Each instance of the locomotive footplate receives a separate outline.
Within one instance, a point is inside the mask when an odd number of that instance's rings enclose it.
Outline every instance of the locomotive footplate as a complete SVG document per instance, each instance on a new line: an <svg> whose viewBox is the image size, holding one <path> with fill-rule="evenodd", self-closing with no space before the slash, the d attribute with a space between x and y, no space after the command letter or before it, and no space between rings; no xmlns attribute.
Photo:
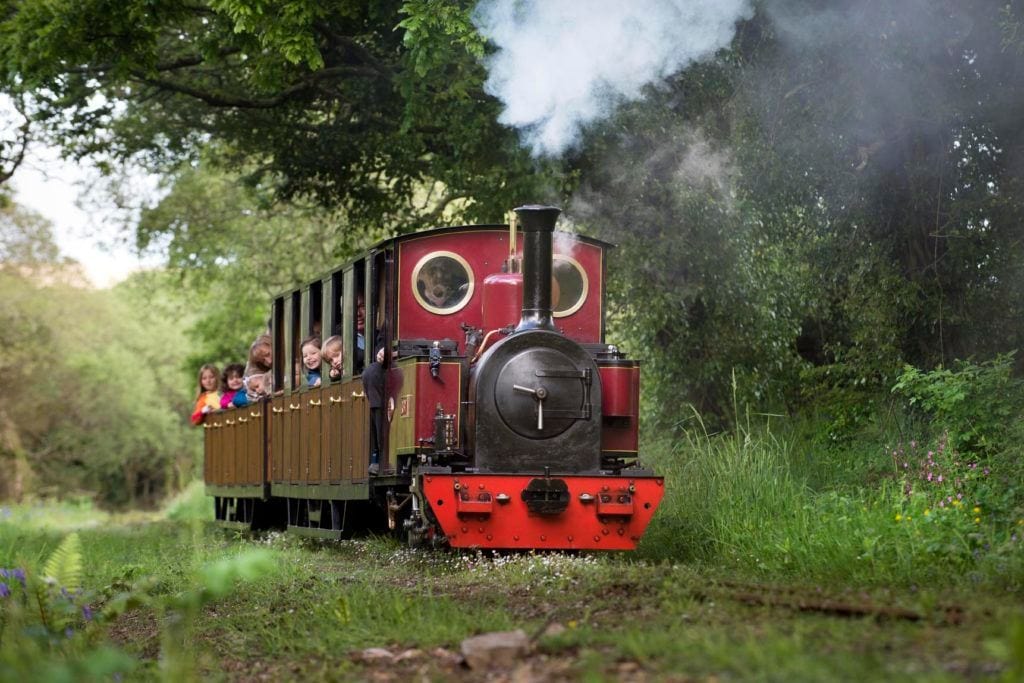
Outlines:
<svg viewBox="0 0 1024 683"><path fill-rule="evenodd" d="M649 474L610 476L563 475L524 475L424 473L421 482L422 495L452 547L463 548L515 549L524 548L600 550L633 550L642 537L663 496L665 479Z"/></svg>

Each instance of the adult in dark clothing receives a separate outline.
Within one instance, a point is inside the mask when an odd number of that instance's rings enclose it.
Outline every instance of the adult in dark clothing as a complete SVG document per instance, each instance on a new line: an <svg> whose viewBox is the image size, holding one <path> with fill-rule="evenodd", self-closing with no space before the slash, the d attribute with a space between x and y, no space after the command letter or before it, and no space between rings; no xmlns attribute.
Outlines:
<svg viewBox="0 0 1024 683"><path fill-rule="evenodd" d="M362 377L363 388L370 408L371 427L370 434L370 457L369 474L374 475L379 473L380 451L382 446L381 437L383 426L385 375L381 362L375 361L367 366L363 372Z"/></svg>
<svg viewBox="0 0 1024 683"><path fill-rule="evenodd" d="M364 368L361 375L363 387L370 409L371 426L370 433L370 464L368 470L370 475L379 474L384 416L385 373L382 365L384 353L383 341L379 339L375 345L378 349L375 360ZM362 365L365 353L365 303L362 296L357 295L356 304L356 317L357 339L355 354L356 366Z"/></svg>

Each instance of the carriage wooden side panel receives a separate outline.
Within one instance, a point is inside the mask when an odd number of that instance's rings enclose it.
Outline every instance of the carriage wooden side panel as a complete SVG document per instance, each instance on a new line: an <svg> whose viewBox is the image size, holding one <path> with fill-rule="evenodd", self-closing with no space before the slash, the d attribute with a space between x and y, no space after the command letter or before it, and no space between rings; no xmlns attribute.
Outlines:
<svg viewBox="0 0 1024 683"><path fill-rule="evenodd" d="M341 383L335 383L323 390L321 411L324 416L321 433L321 451L323 458L325 471L324 478L331 483L337 483L341 481L343 444L342 443L342 417L341 413L342 387Z"/></svg>
<svg viewBox="0 0 1024 683"><path fill-rule="evenodd" d="M270 416L269 427L271 434L271 460L272 464L271 483L281 483L285 481L285 432L284 427L285 417L284 404L286 400L282 395L267 401L266 406Z"/></svg>
<svg viewBox="0 0 1024 683"><path fill-rule="evenodd" d="M322 389L317 387L302 393L302 452L304 465L303 480L308 484L321 484L325 482L321 459L321 452L323 409Z"/></svg>
<svg viewBox="0 0 1024 683"><path fill-rule="evenodd" d="M368 437L369 419L369 407L360 377L342 383L341 410L342 422L341 426L343 450L342 455L342 480L346 482L365 481L367 477L369 441Z"/></svg>

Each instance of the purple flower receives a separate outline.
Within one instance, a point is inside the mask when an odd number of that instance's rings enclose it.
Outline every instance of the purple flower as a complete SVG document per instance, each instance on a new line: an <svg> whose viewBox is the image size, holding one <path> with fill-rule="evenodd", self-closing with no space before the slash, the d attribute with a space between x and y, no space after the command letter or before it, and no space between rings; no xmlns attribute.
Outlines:
<svg viewBox="0 0 1024 683"><path fill-rule="evenodd" d="M983 473L986 477L987 476L990 474L990 470L987 468L986 467L983 471Z"/></svg>
<svg viewBox="0 0 1024 683"><path fill-rule="evenodd" d="M7 584L3 582L0 582L0 598L6 598L10 596L11 592Z"/></svg>
<svg viewBox="0 0 1024 683"><path fill-rule="evenodd" d="M67 639L71 639L74 633L73 629L71 627L67 627L64 632Z"/></svg>
<svg viewBox="0 0 1024 683"><path fill-rule="evenodd" d="M90 606L86 605L82 607L82 613L83 617L86 622L91 622L94 616L93 611Z"/></svg>
<svg viewBox="0 0 1024 683"><path fill-rule="evenodd" d="M16 568L11 572L11 577L19 581L24 586L26 582L26 575L24 570L20 568Z"/></svg>
<svg viewBox="0 0 1024 683"><path fill-rule="evenodd" d="M941 475L938 475L937 480L940 484L943 480L943 475L939 474Z"/></svg>

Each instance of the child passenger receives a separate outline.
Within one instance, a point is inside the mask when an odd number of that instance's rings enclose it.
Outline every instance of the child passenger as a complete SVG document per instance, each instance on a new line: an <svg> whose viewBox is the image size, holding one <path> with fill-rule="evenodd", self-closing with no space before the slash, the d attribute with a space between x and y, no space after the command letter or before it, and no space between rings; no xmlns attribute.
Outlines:
<svg viewBox="0 0 1024 683"><path fill-rule="evenodd" d="M218 368L211 364L205 364L200 369L198 375L198 387L194 411L191 416L192 425L199 425L207 413L220 408L220 396L219 389L220 381Z"/></svg>
<svg viewBox="0 0 1024 683"><path fill-rule="evenodd" d="M303 340L300 347L303 369L306 375L306 386L311 387L318 387L321 383L321 344L319 336L312 336Z"/></svg>
<svg viewBox="0 0 1024 683"><path fill-rule="evenodd" d="M236 394L241 390L244 392L243 378L244 366L238 363L233 363L225 367L222 377L222 385L225 389L220 400L220 408L225 409L229 408L233 405L232 401Z"/></svg>
<svg viewBox="0 0 1024 683"><path fill-rule="evenodd" d="M330 365L329 376L332 380L336 380L340 378L342 374L343 352L343 337L338 334L327 339L324 343L321 355L324 361Z"/></svg>
<svg viewBox="0 0 1024 683"><path fill-rule="evenodd" d="M246 390L237 392L232 400L232 404L237 407L243 407L257 402L270 393L271 381L270 373L250 375L246 380Z"/></svg>
<svg viewBox="0 0 1024 683"><path fill-rule="evenodd" d="M260 335L251 345L248 361L243 375L247 377L254 374L265 373L271 370L273 357L272 350L272 341L270 335Z"/></svg>

